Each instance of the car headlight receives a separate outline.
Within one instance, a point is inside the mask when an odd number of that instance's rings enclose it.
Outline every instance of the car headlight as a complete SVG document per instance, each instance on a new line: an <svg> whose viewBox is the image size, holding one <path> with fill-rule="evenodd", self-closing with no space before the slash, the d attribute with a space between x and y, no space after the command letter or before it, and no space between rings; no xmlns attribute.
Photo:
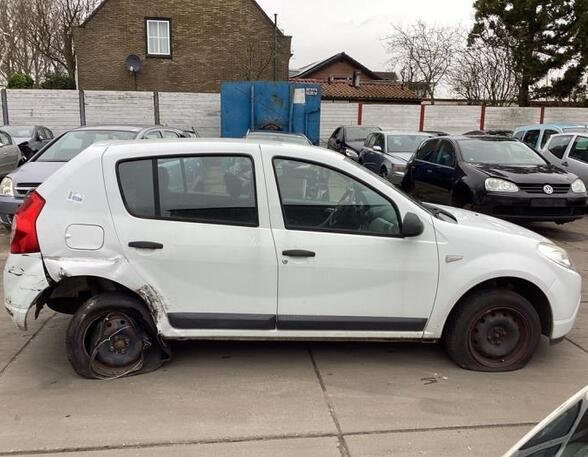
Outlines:
<svg viewBox="0 0 588 457"><path fill-rule="evenodd" d="M500 192L518 192L519 190L518 186L512 182L501 179L495 178L488 178L485 182L485 187L487 191Z"/></svg>
<svg viewBox="0 0 588 457"><path fill-rule="evenodd" d="M570 259L566 250L554 244L550 243L538 243L538 250L543 256L559 265L569 269L574 269L573 265Z"/></svg>
<svg viewBox="0 0 588 457"><path fill-rule="evenodd" d="M571 186L572 192L577 193L586 193L586 187L584 183L581 179L578 179L573 182Z"/></svg>
<svg viewBox="0 0 588 457"><path fill-rule="evenodd" d="M391 171L395 173L404 175L406 171L406 164L392 164L391 169Z"/></svg>
<svg viewBox="0 0 588 457"><path fill-rule="evenodd" d="M9 196L14 197L14 192L12 179L8 177L5 177L0 183L0 195L3 196Z"/></svg>

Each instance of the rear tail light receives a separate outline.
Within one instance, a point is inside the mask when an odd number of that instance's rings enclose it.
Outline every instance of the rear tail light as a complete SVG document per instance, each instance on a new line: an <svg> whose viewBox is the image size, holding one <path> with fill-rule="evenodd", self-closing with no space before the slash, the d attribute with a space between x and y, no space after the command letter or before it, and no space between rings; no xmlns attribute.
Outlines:
<svg viewBox="0 0 588 457"><path fill-rule="evenodd" d="M36 224L38 218L45 204L45 200L36 192L32 192L22 205L17 211L13 220L11 238L11 254L22 254L40 252L40 249L37 235Z"/></svg>

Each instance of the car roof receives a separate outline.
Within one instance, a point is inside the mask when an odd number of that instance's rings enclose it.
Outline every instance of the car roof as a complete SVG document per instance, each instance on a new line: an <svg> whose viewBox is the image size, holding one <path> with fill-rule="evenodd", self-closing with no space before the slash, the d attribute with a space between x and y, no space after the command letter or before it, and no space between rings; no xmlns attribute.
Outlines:
<svg viewBox="0 0 588 457"><path fill-rule="evenodd" d="M517 127L516 130L521 130L535 128L547 128L551 127L560 128L583 128L588 127L588 124L576 123L551 123L549 124L531 124Z"/></svg>
<svg viewBox="0 0 588 457"><path fill-rule="evenodd" d="M429 137L433 137L433 135L429 133L425 132L411 131L403 131L383 130L385 131L378 132L376 133L381 133L385 135L405 135L418 136Z"/></svg>
<svg viewBox="0 0 588 457"><path fill-rule="evenodd" d="M142 131L147 129L158 128L173 128L154 125L148 126L150 125L98 125L96 126L87 126L74 129L72 131L123 131L134 132L138 133Z"/></svg>
<svg viewBox="0 0 588 457"><path fill-rule="evenodd" d="M504 141L513 142L520 142L513 138L505 136L495 135L486 135L480 134L482 135L452 135L444 137L438 137L440 138L435 137L436 140L443 140L464 141L479 140L499 142L506 142Z"/></svg>
<svg viewBox="0 0 588 457"><path fill-rule="evenodd" d="M261 131L250 131L246 134L249 135L260 135L264 136L277 135L288 137L306 138L305 134L299 133L293 133L287 132L273 131L263 130Z"/></svg>

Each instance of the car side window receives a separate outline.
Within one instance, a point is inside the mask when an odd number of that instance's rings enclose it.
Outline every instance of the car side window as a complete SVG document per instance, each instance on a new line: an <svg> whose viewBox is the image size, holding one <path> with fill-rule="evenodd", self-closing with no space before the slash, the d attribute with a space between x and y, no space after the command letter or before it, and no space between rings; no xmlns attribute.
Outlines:
<svg viewBox="0 0 588 457"><path fill-rule="evenodd" d="M153 131L149 131L146 135L145 133L144 139L161 139L162 137L161 132L157 130L151 130Z"/></svg>
<svg viewBox="0 0 588 457"><path fill-rule="evenodd" d="M455 152L453 146L447 141L441 141L438 154L435 160L431 161L437 164L444 166L453 168L455 165Z"/></svg>
<svg viewBox="0 0 588 457"><path fill-rule="evenodd" d="M36 130L38 138L42 141L49 139L45 130L46 129L41 128L37 128L37 130Z"/></svg>
<svg viewBox="0 0 588 457"><path fill-rule="evenodd" d="M180 138L180 135L174 131L170 130L164 130L163 133L163 137L166 138Z"/></svg>
<svg viewBox="0 0 588 457"><path fill-rule="evenodd" d="M54 137L53 133L50 129L46 128L43 129L45 130L47 139L53 139Z"/></svg>
<svg viewBox="0 0 588 457"><path fill-rule="evenodd" d="M244 226L258 226L258 214L253 161L250 157L229 155L223 156L195 156L126 161L118 164L119 183L126 207L131 215L144 218L170 220L186 222Z"/></svg>
<svg viewBox="0 0 588 457"><path fill-rule="evenodd" d="M342 128L337 128L333 133L330 138L330 140L335 141L338 137L339 133L341 129Z"/></svg>
<svg viewBox="0 0 588 457"><path fill-rule="evenodd" d="M2 131L0 131L0 146L9 145L12 143L10 136L6 133Z"/></svg>
<svg viewBox="0 0 588 457"><path fill-rule="evenodd" d="M537 129L533 130L531 130L527 131L523 138L523 142L529 146L533 148L536 148L538 139L539 139L540 133L541 131Z"/></svg>
<svg viewBox="0 0 588 457"><path fill-rule="evenodd" d="M415 158L417 160L427 162L435 162L438 148L439 140L430 140L422 144L420 148L417 152Z"/></svg>
<svg viewBox="0 0 588 457"><path fill-rule="evenodd" d="M376 134L375 137L374 147L375 146L376 146L380 147L383 152L385 149L385 144L384 135L380 134Z"/></svg>
<svg viewBox="0 0 588 457"><path fill-rule="evenodd" d="M401 233L400 220L396 207L386 198L363 183L342 172L318 164L289 159L274 159L274 166L281 202L285 227L290 230L344 233L360 235L383 236L397 236Z"/></svg>
<svg viewBox="0 0 588 457"><path fill-rule="evenodd" d="M574 142L571 150L569 154L569 157L576 160L586 163L588 163L588 137L582 137L578 136Z"/></svg>
<svg viewBox="0 0 588 457"><path fill-rule="evenodd" d="M375 135L373 134L369 134L365 142L365 147L371 148L372 147L373 147L375 139Z"/></svg>
<svg viewBox="0 0 588 457"><path fill-rule="evenodd" d="M541 142L541 150L547 143L547 142L551 137L552 136L559 133L559 132L550 129L546 129L543 134L543 136Z"/></svg>
<svg viewBox="0 0 588 457"><path fill-rule="evenodd" d="M561 136L552 138L548 146L549 152L558 158L562 159L573 137L570 134L565 136Z"/></svg>
<svg viewBox="0 0 588 457"><path fill-rule="evenodd" d="M344 141L345 133L345 128L341 127L343 128L340 128L338 133L336 138L342 142Z"/></svg>
<svg viewBox="0 0 588 457"><path fill-rule="evenodd" d="M522 141L522 140L524 136L525 131L523 130L519 131L518 131L513 135L513 139L514 138L518 140Z"/></svg>

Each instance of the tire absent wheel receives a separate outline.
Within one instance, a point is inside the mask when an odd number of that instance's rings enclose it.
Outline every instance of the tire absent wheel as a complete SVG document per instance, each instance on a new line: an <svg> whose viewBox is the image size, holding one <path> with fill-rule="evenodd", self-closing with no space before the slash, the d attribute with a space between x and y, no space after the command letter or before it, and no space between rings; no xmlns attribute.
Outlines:
<svg viewBox="0 0 588 457"><path fill-rule="evenodd" d="M445 346L451 358L462 368L477 371L495 372L512 371L523 368L533 356L539 343L541 335L541 323L538 314L529 301L520 295L508 289L486 289L471 295L465 299L453 313L444 333Z"/></svg>
<svg viewBox="0 0 588 457"><path fill-rule="evenodd" d="M91 379L113 379L155 370L167 359L168 354L158 336L154 325L140 300L132 296L118 293L106 293L91 298L77 310L69 324L66 334L66 348L68 360L73 368L80 376Z"/></svg>

